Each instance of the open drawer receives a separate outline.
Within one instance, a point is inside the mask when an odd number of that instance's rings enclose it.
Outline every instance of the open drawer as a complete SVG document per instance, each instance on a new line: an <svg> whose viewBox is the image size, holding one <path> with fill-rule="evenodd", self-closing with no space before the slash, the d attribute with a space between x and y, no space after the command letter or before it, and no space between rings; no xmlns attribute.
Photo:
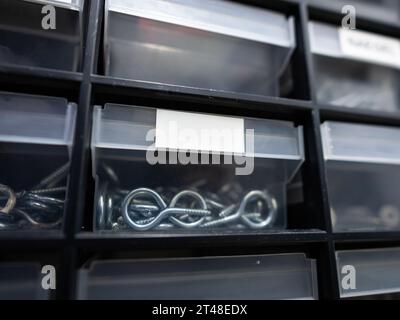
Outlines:
<svg viewBox="0 0 400 320"><path fill-rule="evenodd" d="M0 63L10 65L22 65L32 67L48 68L69 71L78 71L80 66L82 53L83 21L82 13L83 7L83 0L2 0L0 3Z"/></svg>
<svg viewBox="0 0 400 320"><path fill-rule="evenodd" d="M76 112L76 105L68 102L62 98L35 96L1 92L0 97L0 225L0 230L21 229L45 229L60 228L63 219L64 201L69 170L70 152L73 136Z"/></svg>
<svg viewBox="0 0 400 320"><path fill-rule="evenodd" d="M293 18L264 9L221 0L205 0L201 1L189 0L106 0L105 15L104 58L105 74L114 77L199 88L253 94L277 96L285 93L280 91L279 80L287 66L295 46L294 27Z"/></svg>
<svg viewBox="0 0 400 320"><path fill-rule="evenodd" d="M400 93L398 89L400 85L400 40L358 30L349 30L333 25L317 22L309 22L310 43L313 56L317 99L319 103L352 108L359 108L372 110L393 112L399 111L400 101Z"/></svg>
<svg viewBox="0 0 400 320"><path fill-rule="evenodd" d="M400 185L400 129L391 127L327 121L321 125L329 195L331 207L332 224L334 231L359 230L400 230L400 199L399 195Z"/></svg>
<svg viewBox="0 0 400 320"><path fill-rule="evenodd" d="M209 232L213 230L269 229L282 229L286 227L286 186L300 167L304 159L302 127L286 121L218 116L206 114L182 112L143 107L106 104L104 108L99 106L94 108L92 144L93 171L96 187L94 229L99 230L150 232Z"/></svg>
<svg viewBox="0 0 400 320"><path fill-rule="evenodd" d="M336 257L341 297L353 297L384 294L395 293L400 293L400 248L388 248L384 249L350 250L336 252Z"/></svg>
<svg viewBox="0 0 400 320"><path fill-rule="evenodd" d="M269 255L221 257L135 260L101 260L92 262L87 268L80 271L79 278L78 299L87 299L180 300L191 300L216 299L235 300L298 299L317 299L318 297L315 261L307 258L302 253Z"/></svg>

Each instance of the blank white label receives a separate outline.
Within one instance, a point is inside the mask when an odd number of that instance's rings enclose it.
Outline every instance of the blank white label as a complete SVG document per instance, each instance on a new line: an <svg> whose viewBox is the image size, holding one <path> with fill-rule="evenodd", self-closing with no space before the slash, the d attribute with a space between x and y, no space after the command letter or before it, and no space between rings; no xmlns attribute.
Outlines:
<svg viewBox="0 0 400 320"><path fill-rule="evenodd" d="M162 149L190 151L199 151L229 153L244 153L245 149L244 140L244 119L238 118L208 115L197 113L182 112L165 110L158 109L156 119L156 134L155 145L157 149Z"/></svg>
<svg viewBox="0 0 400 320"><path fill-rule="evenodd" d="M339 28L339 35L341 48L344 56L364 61L381 64L393 67L400 67L400 41L396 39L363 31Z"/></svg>

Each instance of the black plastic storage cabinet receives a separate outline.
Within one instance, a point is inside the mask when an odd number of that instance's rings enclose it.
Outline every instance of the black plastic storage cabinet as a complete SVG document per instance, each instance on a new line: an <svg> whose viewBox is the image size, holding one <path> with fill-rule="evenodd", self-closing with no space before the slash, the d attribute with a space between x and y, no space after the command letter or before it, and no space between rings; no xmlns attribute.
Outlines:
<svg viewBox="0 0 400 320"><path fill-rule="evenodd" d="M152 108L107 104L104 108L95 106L93 118L94 122L92 140L93 175L96 181L95 230L123 230L164 232L180 230L201 231L236 229L284 229L286 225L286 185L298 170L304 159L302 126L296 127L292 122L251 118L226 117L196 113L179 112ZM235 158L230 157L232 164L226 163L224 156L218 157L220 164L213 164L209 151L217 151L202 144L198 149L210 164L205 164L200 155L196 155L197 163L189 159L190 146L186 145L184 139L178 141L171 147L163 148L164 133L163 124L174 124L182 135L185 130L198 127L202 129L205 123L232 129L235 142L242 141L233 150ZM164 155L166 160L156 164L149 156L153 154L159 156ZM212 141L219 139L219 135L213 135ZM222 143L223 148L229 145Z"/></svg>
<svg viewBox="0 0 400 320"><path fill-rule="evenodd" d="M398 39L358 30L348 30L338 26L313 21L308 23L309 28L311 52L314 58L317 100L320 104L328 104L343 107L392 112L399 111L400 101L400 94L399 90L400 82L400 62L398 58L400 50L400 43Z"/></svg>
<svg viewBox="0 0 400 320"><path fill-rule="evenodd" d="M272 255L193 258L132 260L94 261L86 268L80 271L79 276L78 299L119 299L160 300L171 299L175 300L236 299L268 300L273 299L318 299L316 276L316 267L315 260L306 258L304 254L293 253Z"/></svg>
<svg viewBox="0 0 400 320"><path fill-rule="evenodd" d="M400 21L400 0L275 0L271 1L217 0L0 0L0 153L0 299L147 299L226 299L398 299L400 295ZM356 31L342 28L342 6L356 6ZM43 19L55 9L56 29L42 29Z"/></svg>
<svg viewBox="0 0 400 320"><path fill-rule="evenodd" d="M332 223L334 231L355 230L400 230L400 199L399 195L400 185L400 132L398 128L326 121L321 127L324 151L326 161L329 197L331 208Z"/></svg>
<svg viewBox="0 0 400 320"><path fill-rule="evenodd" d="M2 64L11 65L57 69L68 71L78 71L81 62L82 50L83 16L82 18L83 0L1 0L0 5L0 60ZM55 19L55 29L47 29L49 21L47 20L46 15L54 12L53 11L41 10L47 5L54 7Z"/></svg>
<svg viewBox="0 0 400 320"><path fill-rule="evenodd" d="M68 102L62 98L46 97L0 92L0 180L0 230L31 229L56 229L61 227L63 215L71 148L76 112L76 105Z"/></svg>
<svg viewBox="0 0 400 320"><path fill-rule="evenodd" d="M290 88L292 82L288 81L281 92L279 80L287 67L295 46L294 19L279 13L227 1L211 0L198 1L194 0L107 0L105 4L105 25L104 40L105 74L114 77L207 89L273 96L285 95Z"/></svg>

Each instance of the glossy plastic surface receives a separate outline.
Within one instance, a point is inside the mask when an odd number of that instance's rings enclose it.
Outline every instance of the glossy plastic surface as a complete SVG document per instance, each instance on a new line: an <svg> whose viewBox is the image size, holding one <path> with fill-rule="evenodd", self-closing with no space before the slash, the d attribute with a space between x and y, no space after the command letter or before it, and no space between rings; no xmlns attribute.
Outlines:
<svg viewBox="0 0 400 320"><path fill-rule="evenodd" d="M93 174L96 184L95 217L97 230L166 232L179 230L189 232L208 232L213 229L281 229L286 227L286 185L298 170L304 158L302 129L289 122L250 118L243 118L244 130L241 134L245 137L245 152L241 154L199 152L195 150L180 149L176 150L156 148L157 135L150 134L156 127L157 109L144 107L124 106L108 104L103 108L95 106L92 142ZM173 208L207 210L203 217L201 212L186 212L189 217L183 213L175 212ZM191 121L195 122L202 115L193 112ZM219 139L219 135L213 132L213 139ZM131 220L140 224L136 226Z"/></svg>
<svg viewBox="0 0 400 320"><path fill-rule="evenodd" d="M316 277L315 261L307 258L302 254L284 254L280 255L247 256L235 257L217 257L182 259L95 261L90 265L89 269L84 269L80 272L78 294L79 299L129 299L160 300L170 299L174 300L233 299L245 300L250 299L258 300L273 299L314 299L318 297Z"/></svg>

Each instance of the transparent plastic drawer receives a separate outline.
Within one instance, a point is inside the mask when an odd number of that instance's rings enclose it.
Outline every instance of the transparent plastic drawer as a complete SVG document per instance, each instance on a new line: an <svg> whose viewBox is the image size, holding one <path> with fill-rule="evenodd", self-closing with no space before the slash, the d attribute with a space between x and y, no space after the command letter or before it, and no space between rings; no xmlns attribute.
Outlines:
<svg viewBox="0 0 400 320"><path fill-rule="evenodd" d="M192 258L142 260L93 261L87 269L82 269L79 274L78 287L78 299L101 299L184 300L222 299L230 300L236 299L240 300L291 299L318 299L315 261L307 258L302 254L283 254L276 255Z"/></svg>
<svg viewBox="0 0 400 320"><path fill-rule="evenodd" d="M380 111L394 112L399 110L400 102L399 86L400 82L400 40L358 30L346 30L338 26L316 22L309 22L309 27L311 50L313 54L317 99L319 103L352 108L357 108Z"/></svg>
<svg viewBox="0 0 400 320"><path fill-rule="evenodd" d="M68 71L78 71L81 62L82 50L82 31L83 25L82 18L83 0L53 0L49 1L41 0L1 0L0 5L0 60L1 64L12 65L19 65L63 70ZM49 9L46 5L50 5L53 9Z"/></svg>
<svg viewBox="0 0 400 320"><path fill-rule="evenodd" d="M400 186L400 129L392 127L336 122L325 122L321 126L327 174L329 198L330 202L333 227L335 231L358 230L377 230L400 230L400 200L398 194Z"/></svg>
<svg viewBox="0 0 400 320"><path fill-rule="evenodd" d="M342 13L342 8L349 5L354 7L355 9L356 16L362 17L366 17L385 22L385 23L398 24L400 20L400 2L397 0L337 0L333 1L319 0L308 0L308 3L317 5L320 7L330 9Z"/></svg>
<svg viewBox="0 0 400 320"><path fill-rule="evenodd" d="M64 202L69 168L70 152L73 136L76 112L76 105L68 102L62 98L35 96L1 92L0 97L0 225L0 230L33 229L47 229L60 228L62 222Z"/></svg>
<svg viewBox="0 0 400 320"><path fill-rule="evenodd" d="M40 264L34 263L26 263L17 262L13 263L0 263L0 300L42 300L49 299L49 290L42 289L41 283L42 277Z"/></svg>
<svg viewBox="0 0 400 320"><path fill-rule="evenodd" d="M287 184L299 169L304 159L302 127L296 127L292 122L250 118L227 117L196 113L179 112L153 108L107 104L104 108L98 106L94 108L94 118L92 142L93 175L96 186L94 229L99 230L150 232L209 232L213 230L233 230L282 229L286 227L286 190ZM177 149L160 147L157 143L163 141L163 131L158 131L163 122L164 113L183 120L177 124L193 128L214 123L225 125L239 124L237 140L244 139L243 153L235 153L212 151L204 151L201 145L196 149L190 149L188 145L177 145ZM223 131L210 131L209 140L226 142L219 134ZM183 131L178 131L182 142L186 142Z"/></svg>
<svg viewBox="0 0 400 320"><path fill-rule="evenodd" d="M341 297L351 297L395 293L400 292L400 248L389 248L385 249L372 249L362 250L340 251L336 252L336 257L337 263Z"/></svg>
<svg viewBox="0 0 400 320"><path fill-rule="evenodd" d="M199 1L191 0L107 0L105 10L105 36L104 40L105 74L115 77L215 90L275 96L280 94L279 80L287 66L295 46L294 22L292 17L259 8L226 1L208 0Z"/></svg>

